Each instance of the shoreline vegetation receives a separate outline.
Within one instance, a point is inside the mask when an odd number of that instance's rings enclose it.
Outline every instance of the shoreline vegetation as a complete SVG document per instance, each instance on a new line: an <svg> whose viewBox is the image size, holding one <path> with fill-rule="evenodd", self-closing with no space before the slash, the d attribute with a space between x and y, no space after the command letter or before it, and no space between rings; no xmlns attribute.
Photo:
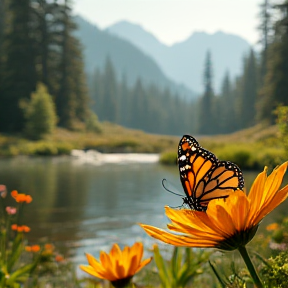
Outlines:
<svg viewBox="0 0 288 288"><path fill-rule="evenodd" d="M21 155L36 156L49 156L70 155L73 149L84 150L95 150L102 153L160 153L160 163L167 165L176 165L177 147L180 136L159 135L149 134L139 130L130 129L114 124L107 122L103 122L99 133L86 132L82 129L75 131L70 131L65 129L57 128L54 133L38 141L33 141L26 139L21 135L6 135L0 134L0 157L8 157ZM277 126L267 126L259 125L227 135L203 136L194 135L198 140L201 146L215 154L221 160L228 160L233 162L243 169L262 169L264 164L271 167L275 166L284 161L286 155L284 147L280 140Z"/></svg>

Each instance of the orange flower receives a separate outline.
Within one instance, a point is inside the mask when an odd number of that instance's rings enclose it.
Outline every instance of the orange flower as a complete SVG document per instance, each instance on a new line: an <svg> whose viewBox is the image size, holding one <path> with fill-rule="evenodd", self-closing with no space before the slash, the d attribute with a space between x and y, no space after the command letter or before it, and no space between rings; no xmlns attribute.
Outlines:
<svg viewBox="0 0 288 288"><path fill-rule="evenodd" d="M17 231L17 226L18 228L17 224L12 224L11 227L12 230Z"/></svg>
<svg viewBox="0 0 288 288"><path fill-rule="evenodd" d="M64 257L61 255L56 255L55 257L55 261L58 262L63 262L64 261Z"/></svg>
<svg viewBox="0 0 288 288"><path fill-rule="evenodd" d="M118 245L114 244L109 254L102 251L100 253L100 262L95 259L92 255L86 254L87 259L89 264L88 266L80 265L81 269L91 275L101 279L106 279L110 281L114 287L123 287L129 283L132 277L152 260L152 257L145 260L141 262L143 254L143 243L136 242L132 247L125 246L122 252Z"/></svg>
<svg viewBox="0 0 288 288"><path fill-rule="evenodd" d="M31 229L29 229L31 228L25 225L18 226L17 224L13 224L12 226L11 224L11 229L20 233L20 232L24 232L26 233L30 232Z"/></svg>
<svg viewBox="0 0 288 288"><path fill-rule="evenodd" d="M140 224L145 231L151 236L164 242L177 246L200 247L213 247L225 250L233 250L246 245L254 236L261 220L287 198L288 194L288 185L279 190L282 180L287 168L287 162L276 168L267 178L267 166L264 171L258 175L252 186L248 196L243 192L238 190L233 193L226 199L217 199L210 201L206 212L194 211L187 209L176 210L166 206L166 214L172 222L167 227L172 231L178 234L171 233L155 227L143 224Z"/></svg>
<svg viewBox="0 0 288 288"><path fill-rule="evenodd" d="M277 223L271 223L273 224L269 224L267 227L266 225L266 230L269 231L273 231L279 228L279 224Z"/></svg>
<svg viewBox="0 0 288 288"><path fill-rule="evenodd" d="M26 246L25 249L27 252L31 252L36 253L40 251L40 246L38 245L33 245L31 246Z"/></svg>
<svg viewBox="0 0 288 288"><path fill-rule="evenodd" d="M54 245L49 243L48 243L44 245L45 250L54 250Z"/></svg>
<svg viewBox="0 0 288 288"><path fill-rule="evenodd" d="M17 202L22 203L26 202L27 204L31 203L33 199L32 198L30 195L26 194L20 194L15 190L14 189L11 193L11 195L16 201Z"/></svg>

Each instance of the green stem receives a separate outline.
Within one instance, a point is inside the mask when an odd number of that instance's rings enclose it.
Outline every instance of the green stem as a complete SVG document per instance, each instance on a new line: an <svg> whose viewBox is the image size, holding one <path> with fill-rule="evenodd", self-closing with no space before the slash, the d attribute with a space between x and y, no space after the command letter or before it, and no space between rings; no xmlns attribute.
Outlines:
<svg viewBox="0 0 288 288"><path fill-rule="evenodd" d="M253 280L256 287L259 288L263 288L263 284L262 284L260 279L250 258L248 254L245 246L239 246L238 249L246 265Z"/></svg>

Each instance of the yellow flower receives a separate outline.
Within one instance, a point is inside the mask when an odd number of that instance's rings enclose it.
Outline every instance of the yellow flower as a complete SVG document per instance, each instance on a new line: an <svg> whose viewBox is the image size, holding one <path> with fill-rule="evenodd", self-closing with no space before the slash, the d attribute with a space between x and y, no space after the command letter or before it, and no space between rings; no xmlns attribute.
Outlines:
<svg viewBox="0 0 288 288"><path fill-rule="evenodd" d="M115 287L124 287L128 284L132 277L152 260L152 257L145 260L141 262L143 254L143 243L136 242L132 247L125 246L122 252L118 245L114 244L109 254L102 251L100 253L100 263L90 254L86 254L89 266L80 265L81 269L91 275L101 279L106 279L110 281Z"/></svg>
<svg viewBox="0 0 288 288"><path fill-rule="evenodd" d="M217 199L210 201L206 212L198 211L193 211L189 209L185 209L175 210L166 206L166 214L172 222L168 227L171 231L178 233L174 234L152 226L140 224L145 231L151 236L164 242L177 246L204 247L213 247L225 250L233 250L246 245L254 236L261 220L287 198L288 192L288 185L279 190L284 175L287 168L287 162L276 168L267 178L267 167L258 175L253 184L248 196L243 192L238 190L233 193L226 199Z"/></svg>

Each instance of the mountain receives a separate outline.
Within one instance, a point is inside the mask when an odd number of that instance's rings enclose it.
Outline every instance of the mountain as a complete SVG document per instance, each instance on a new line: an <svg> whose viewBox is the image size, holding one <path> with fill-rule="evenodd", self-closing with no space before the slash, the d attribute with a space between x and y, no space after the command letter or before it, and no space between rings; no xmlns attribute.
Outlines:
<svg viewBox="0 0 288 288"><path fill-rule="evenodd" d="M76 15L74 19L78 27L75 33L83 45L84 51L83 49L85 68L88 74L98 69L102 70L105 64L107 57L110 57L115 69L119 80L125 75L128 85L134 85L138 78L140 78L144 84L148 84L153 83L162 88L169 88L173 93L177 93L183 97L188 97L192 99L196 97L196 93L182 85L177 84L169 79L162 71L153 58L142 51L133 44L106 31L100 30L97 26L93 25L81 17Z"/></svg>
<svg viewBox="0 0 288 288"><path fill-rule="evenodd" d="M201 93L203 89L203 78L204 62L207 51L211 50L213 69L214 67L214 82L216 91L220 90L222 81L227 70L233 78L241 73L243 58L248 52L251 47L249 43L244 39L236 35L219 32L211 35L204 32L197 32L192 34L187 40L178 43L171 46L167 46L158 41L153 35L145 30L139 25L133 24L126 21L121 21L105 29L112 35L116 35L121 38L126 40L133 44L155 60L166 75L173 80L183 84L197 92Z"/></svg>

